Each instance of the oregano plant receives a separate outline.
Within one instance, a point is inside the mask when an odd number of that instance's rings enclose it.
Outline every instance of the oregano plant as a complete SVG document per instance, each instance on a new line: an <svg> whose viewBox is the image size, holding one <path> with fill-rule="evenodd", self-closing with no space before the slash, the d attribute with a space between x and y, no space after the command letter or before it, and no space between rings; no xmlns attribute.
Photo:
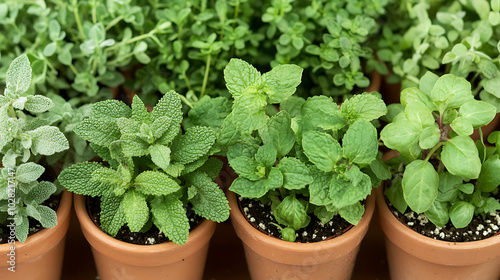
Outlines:
<svg viewBox="0 0 500 280"><path fill-rule="evenodd" d="M188 238L190 227L186 212L189 206L198 216L218 222L226 220L229 216L229 206L223 192L214 181L222 166L222 161L209 156L218 150L214 146L216 135L212 128L201 126L194 126L183 131L180 125L183 119L181 108L181 101L177 93L170 91L165 94L150 113L138 95L134 97L131 107L120 101L110 100L99 102L92 105L90 117L86 118L75 127L76 134L89 142L94 151L102 158L103 162L88 162L78 163L63 170L58 178L62 185L73 192L101 199L100 221L102 230L114 237L125 224L133 232L138 232L155 226L176 244L184 244Z"/></svg>
<svg viewBox="0 0 500 280"><path fill-rule="evenodd" d="M13 218L15 223L15 236L19 241L24 242L29 234L29 219L36 219L44 228L50 228L57 225L56 211L43 204L51 195L56 195L58 191L54 183L46 181L38 181L45 171L45 167L37 163L37 155L48 156L69 149L68 141L62 132L56 127L45 124L43 114L54 106L50 99L41 95L34 95L28 90L32 83L30 61L26 55L21 55L12 61L6 74L6 88L0 98L0 154L2 158L2 166L0 170L0 221L2 225L10 224L11 220L6 220Z"/></svg>
<svg viewBox="0 0 500 280"><path fill-rule="evenodd" d="M378 140L376 127L370 122L386 114L386 107L379 95L367 93L353 96L340 106L335 103L331 97L321 96L311 97L306 100L292 95L301 81L302 68L295 65L280 65L261 75L253 66L241 60L232 59L225 69L225 77L227 86L234 99L232 110L225 119L217 141L226 145L229 163L238 176L229 189L241 196L272 204L272 211L284 240L295 241L295 231L307 226L311 219L311 215L315 215L325 224L338 214L352 224L358 224L364 212L363 201L382 180L389 178L390 174L382 165L378 156ZM265 108L270 104L279 104L279 112L271 116Z"/></svg>
<svg viewBox="0 0 500 280"><path fill-rule="evenodd" d="M403 213L409 208L417 213L424 213L437 227L443 227L450 221L457 228L463 228L470 223L474 215L485 215L500 209L500 204L492 195L498 192L500 181L500 161L497 150L486 147L482 138L475 143L470 137L474 129L479 129L487 124L495 117L496 107L486 102L474 99L470 84L466 79L449 74L440 77L428 71L420 80L419 87L407 88L401 92L401 104L391 105L395 115L391 122L381 130L381 139L387 147L397 150L400 154L399 159L393 161L393 170L395 174L390 187L384 190L391 204ZM489 138L491 143L498 143L497 132Z"/></svg>

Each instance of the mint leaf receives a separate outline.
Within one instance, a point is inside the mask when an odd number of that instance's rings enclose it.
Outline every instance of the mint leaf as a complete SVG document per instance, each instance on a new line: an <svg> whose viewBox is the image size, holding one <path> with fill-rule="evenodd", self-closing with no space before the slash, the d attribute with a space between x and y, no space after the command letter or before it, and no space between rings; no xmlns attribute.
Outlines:
<svg viewBox="0 0 500 280"><path fill-rule="evenodd" d="M205 173L213 180L218 176L223 166L223 162L219 159L215 157L210 157L201 167L197 169L198 172Z"/></svg>
<svg viewBox="0 0 500 280"><path fill-rule="evenodd" d="M366 198L371 192L371 182L370 177L366 174L360 171L357 166L353 165L345 174L345 178L335 175L330 182L330 199L332 199L334 205L338 208L342 208L347 206L352 205Z"/></svg>
<svg viewBox="0 0 500 280"><path fill-rule="evenodd" d="M313 178L312 182L309 186L309 196L310 194L309 202L314 205L323 206L328 205L333 203L329 196L330 186L330 181L332 178L332 176L324 172L313 166L311 169L311 174Z"/></svg>
<svg viewBox="0 0 500 280"><path fill-rule="evenodd" d="M192 162L196 160L202 156L207 154L210 149L215 142L216 138L215 132L211 128L207 127L192 127L187 130L186 133L181 136L173 142L171 147L173 160L182 164L187 164Z"/></svg>
<svg viewBox="0 0 500 280"><path fill-rule="evenodd" d="M484 126L488 124L492 121L496 114L496 107L486 102L477 100L472 100L463 104L460 108L459 113L460 117L467 119L471 123L474 128L478 128Z"/></svg>
<svg viewBox="0 0 500 280"><path fill-rule="evenodd" d="M25 109L30 112L35 114L38 113L42 113L47 111L52 108L54 104L50 98L40 95L32 95L27 97L26 103L24 105L24 109Z"/></svg>
<svg viewBox="0 0 500 280"><path fill-rule="evenodd" d="M162 145L152 145L154 146L150 146L149 151L152 160L154 164L163 169L167 169L170 164L170 158L171 152L170 148L167 147Z"/></svg>
<svg viewBox="0 0 500 280"><path fill-rule="evenodd" d="M291 119L290 115L286 112L281 111L277 114L271 118L266 126L259 130L259 134L264 144L269 144L273 145L277 152L278 157L282 157L288 154L293 147L296 141L295 135L291 127Z"/></svg>
<svg viewBox="0 0 500 280"><path fill-rule="evenodd" d="M420 128L424 128L434 124L435 123L435 119L433 115L431 110L423 103L418 101L414 101L406 106L405 111L405 115L408 121L414 124Z"/></svg>
<svg viewBox="0 0 500 280"><path fill-rule="evenodd" d="M233 168L238 175L249 180L254 181L258 180L265 176L265 168L261 166L253 159L245 156L242 156L229 160L229 165Z"/></svg>
<svg viewBox="0 0 500 280"><path fill-rule="evenodd" d="M163 116L169 116L172 120L172 127L176 126L176 125L181 123L182 119L182 112L181 110L182 106L181 101L178 95L175 91L172 90L166 93L165 93L163 97L158 102L151 113L151 117L155 120Z"/></svg>
<svg viewBox="0 0 500 280"><path fill-rule="evenodd" d="M131 117L131 109L124 103L120 101L116 100L106 100L92 104L92 117L99 119L114 119L122 117L128 118Z"/></svg>
<svg viewBox="0 0 500 280"><path fill-rule="evenodd" d="M352 124L348 129L342 140L343 148L343 157L349 159L349 161L362 165L368 165L376 158L378 150L377 132L374 126L369 122L363 119L359 119Z"/></svg>
<svg viewBox="0 0 500 280"><path fill-rule="evenodd" d="M339 215L348 222L354 225L357 225L361 219L365 211L365 210L364 206L359 203L358 201L358 203L344 207L339 209Z"/></svg>
<svg viewBox="0 0 500 280"><path fill-rule="evenodd" d="M274 209L273 213L277 220L281 223L296 230L307 226L311 219L307 214L307 203L302 199L297 199L295 195L290 195L285 197L281 203Z"/></svg>
<svg viewBox="0 0 500 280"><path fill-rule="evenodd" d="M471 93L471 86L469 82L463 78L455 76L451 74L445 74L438 79L435 84L431 92L430 98L437 104L440 104L441 109L439 110L441 111L445 108L458 108L464 103L468 101L473 100L473 96Z"/></svg>
<svg viewBox="0 0 500 280"><path fill-rule="evenodd" d="M269 190L273 190L278 188L283 185L283 176L279 169L275 168L271 168L267 178L262 179L257 181L251 181L247 179L240 177L236 178L228 189L244 197L253 198L259 198L265 195Z"/></svg>
<svg viewBox="0 0 500 280"><path fill-rule="evenodd" d="M261 93L250 93L235 99L232 113L231 113L233 122L243 134L251 134L255 130L262 128L266 123L268 119L265 113L265 107L267 104L265 95Z"/></svg>
<svg viewBox="0 0 500 280"><path fill-rule="evenodd" d="M153 215L155 225L171 240L176 244L181 245L188 241L189 229L189 221L186 215L186 211L183 206L183 202L172 196L167 196L165 199L157 198L151 202L151 211Z"/></svg>
<svg viewBox="0 0 500 280"><path fill-rule="evenodd" d="M131 106L131 119L139 123L153 124L152 123L151 117L147 110L143 102L139 97L138 95L134 95Z"/></svg>
<svg viewBox="0 0 500 280"><path fill-rule="evenodd" d="M312 130L317 130L318 127L326 130L338 130L345 126L347 123L345 119L339 110L338 105L334 103L332 97L320 96L315 96L307 99L305 103L303 104L301 112L302 116L302 121L305 131Z"/></svg>
<svg viewBox="0 0 500 280"><path fill-rule="evenodd" d="M463 228L470 224L474 215L474 211L475 207L471 203L464 201L461 201L454 203L450 208L449 212L449 216L452 223L456 228Z"/></svg>
<svg viewBox="0 0 500 280"><path fill-rule="evenodd" d="M296 65L287 64L285 65L279 65L275 67L270 71L262 75L262 82L264 91L268 94L271 104L279 103L283 101L293 94L296 90L297 86L301 83L301 78L303 69Z"/></svg>
<svg viewBox="0 0 500 280"><path fill-rule="evenodd" d="M138 157L143 156L148 154L150 145L145 141L143 139L138 132L137 134L126 134L122 135L120 140L119 143L121 146L121 150L126 157Z"/></svg>
<svg viewBox="0 0 500 280"><path fill-rule="evenodd" d="M483 163L481 167L481 171L479 175L478 179L476 183L476 187L483 192L491 192L495 190L500 184L500 159L496 156L491 158L490 158Z"/></svg>
<svg viewBox="0 0 500 280"><path fill-rule="evenodd" d="M387 109L385 103L379 98L373 95L369 94L358 94L343 102L340 109L343 115L352 122L353 122L359 119L363 119L369 121L379 118L387 113Z"/></svg>
<svg viewBox="0 0 500 280"><path fill-rule="evenodd" d="M240 59L236 59L232 58L224 69L224 77L226 86L235 99L247 93L255 92L258 86L259 86L261 74L252 66L246 62Z"/></svg>
<svg viewBox="0 0 500 280"><path fill-rule="evenodd" d="M155 138L157 139L162 137L170 128L172 123L172 119L170 117L166 116L162 116L154 120L154 121L151 126L151 129Z"/></svg>
<svg viewBox="0 0 500 280"><path fill-rule="evenodd" d="M149 195L147 194L158 196L163 195L167 195L175 192L181 188L178 183L169 177L169 176L158 171L144 171L137 176L134 181L134 185L136 188L136 190L144 194Z"/></svg>
<svg viewBox="0 0 500 280"><path fill-rule="evenodd" d="M426 161L416 160L406 166L403 177L402 185L405 200L413 211L420 213L427 211L431 206L438 194L438 185L439 177L432 164Z"/></svg>
<svg viewBox="0 0 500 280"><path fill-rule="evenodd" d="M315 164L320 170L327 172L332 171L337 162L341 159L341 154L342 152L340 144L331 136L323 132L313 131L306 131L303 136L302 143L304 150L304 152L311 162Z"/></svg>
<svg viewBox="0 0 500 280"><path fill-rule="evenodd" d="M448 208L448 203L444 202L441 202L436 200L431 206L425 213L426 217L434 224L439 227L443 227L447 224L449 220Z"/></svg>
<svg viewBox="0 0 500 280"><path fill-rule="evenodd" d="M277 155L277 151L274 146L273 144L266 144L258 148L256 155L255 153L255 157L256 161L265 167L271 167L275 165Z"/></svg>
<svg viewBox="0 0 500 280"><path fill-rule="evenodd" d="M401 213L405 213L406 210L408 206L404 198L404 196L402 186L402 178L400 177L395 177L391 182L391 186L387 188L384 192L384 194L389 200L392 205Z"/></svg>
<svg viewBox="0 0 500 280"><path fill-rule="evenodd" d="M222 127L225 118L231 113L231 109L232 105L228 99L224 97L220 97L212 98L208 96L205 96L200 99L188 113L188 120L191 126L201 125L202 126L209 126L215 129L218 129Z"/></svg>
<svg viewBox="0 0 500 280"><path fill-rule="evenodd" d="M74 132L83 139L100 146L109 146L112 142L120 139L120 133L119 129L115 120L111 119L98 119L94 117L90 117L82 120L75 128Z"/></svg>
<svg viewBox="0 0 500 280"><path fill-rule="evenodd" d="M190 200L193 205L193 210L199 215L205 218L218 222L223 222L229 218L229 207L228 202L223 192L216 183L215 184L207 174L195 172L189 180L196 189L197 191L196 195Z"/></svg>
<svg viewBox="0 0 500 280"><path fill-rule="evenodd" d="M441 135L439 127L437 123L436 123L431 126L429 126L423 129L419 137L419 145L421 149L430 149L439 143L440 137Z"/></svg>
<svg viewBox="0 0 500 280"><path fill-rule="evenodd" d="M79 194L87 195L93 197L98 196L102 196L110 192L110 185L106 184L93 180L92 176L93 172L104 167L101 164L96 162L83 162L68 167L63 170L58 177L59 182L69 191Z"/></svg>
<svg viewBox="0 0 500 280"><path fill-rule="evenodd" d="M296 117L301 116L301 112L303 104L306 102L303 98L296 96L291 96L286 99L280 103L280 109L289 113L291 117Z"/></svg>
<svg viewBox="0 0 500 280"><path fill-rule="evenodd" d="M121 202L124 197L119 197L111 195L106 195L101 197L101 210L100 217L101 227L104 231L112 236L116 236L116 235L120 229L126 222L125 214L122 207L120 207Z"/></svg>
<svg viewBox="0 0 500 280"><path fill-rule="evenodd" d="M305 188L305 186L310 184L313 182L313 178L309 169L304 163L299 160L295 158L289 157L283 157L280 161L277 167L283 175L284 180L283 185L284 189L295 190L299 190Z"/></svg>
<svg viewBox="0 0 500 280"><path fill-rule="evenodd" d="M145 197L143 195L132 190L126 192L121 203L120 207L123 211L125 215L125 219L129 228L131 232L139 232L148 220L149 218L149 208L146 201Z"/></svg>

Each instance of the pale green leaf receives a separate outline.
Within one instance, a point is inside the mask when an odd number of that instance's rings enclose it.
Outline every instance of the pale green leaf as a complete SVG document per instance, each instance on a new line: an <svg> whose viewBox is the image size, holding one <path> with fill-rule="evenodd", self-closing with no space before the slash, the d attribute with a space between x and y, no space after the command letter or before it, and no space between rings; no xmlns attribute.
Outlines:
<svg viewBox="0 0 500 280"><path fill-rule="evenodd" d="M402 183L404 198L410 208L417 213L421 213L427 211L432 205L438 194L438 187L439 177L432 164L426 161L416 160L406 166L403 177Z"/></svg>
<svg viewBox="0 0 500 280"><path fill-rule="evenodd" d="M469 137L465 136L455 136L446 142L442 150L441 159L447 170L452 174L464 177L470 179L477 179L481 170L481 163L478 152L473 140Z"/></svg>
<svg viewBox="0 0 500 280"><path fill-rule="evenodd" d="M131 232L139 232L148 220L150 211L148 205L144 196L140 193L136 192L132 190L133 191L127 191L124 196L120 206L124 213L127 224Z"/></svg>
<svg viewBox="0 0 500 280"><path fill-rule="evenodd" d="M50 155L69 149L69 143L64 134L57 127L49 126L43 126L34 130L27 132L31 137L32 142L31 149L33 154Z"/></svg>
<svg viewBox="0 0 500 280"><path fill-rule="evenodd" d="M260 81L261 74L252 66L246 62L240 59L236 59L232 58L224 69L224 77L226 85L229 91L233 95L233 99L239 97L247 93L254 92L259 85Z"/></svg>
<svg viewBox="0 0 500 280"><path fill-rule="evenodd" d="M144 171L135 178L134 185L137 191L147 195L151 194L157 196L163 195L167 195L175 192L181 188L178 183L167 175L161 172L157 171Z"/></svg>
<svg viewBox="0 0 500 280"><path fill-rule="evenodd" d="M181 245L187 242L190 227L189 226L189 221L186 215L186 211L181 201L172 196L167 196L165 200L157 198L151 202L151 211L153 215L155 225L171 240L176 244Z"/></svg>
<svg viewBox="0 0 500 280"><path fill-rule="evenodd" d="M313 182L313 178L309 169L305 164L296 158L290 157L283 157L280 161L277 167L283 175L284 181L282 186L286 189L293 190L297 190L305 188L305 186L310 184Z"/></svg>
<svg viewBox="0 0 500 280"><path fill-rule="evenodd" d="M296 141L295 135L291 127L291 120L290 115L286 112L282 111L277 114L270 119L266 126L265 126L259 130L259 134L264 144L269 144L273 145L277 152L278 157L283 157L288 154L293 147Z"/></svg>
<svg viewBox="0 0 500 280"><path fill-rule="evenodd" d="M342 140L343 148L343 157L348 159L352 162L362 165L368 165L376 158L378 150L377 132L375 128L371 123L364 119L357 119L348 129Z"/></svg>
<svg viewBox="0 0 500 280"><path fill-rule="evenodd" d="M327 172L332 171L337 162L341 159L342 153L341 147L339 143L331 136L323 132L313 131L306 131L303 136L302 143L304 150L304 152L311 162L317 166L321 170Z"/></svg>
<svg viewBox="0 0 500 280"><path fill-rule="evenodd" d="M275 67L270 71L262 75L263 90L267 93L272 104L279 103L283 101L293 94L296 90L297 86L301 83L301 78L303 69L297 65L289 64L279 65Z"/></svg>

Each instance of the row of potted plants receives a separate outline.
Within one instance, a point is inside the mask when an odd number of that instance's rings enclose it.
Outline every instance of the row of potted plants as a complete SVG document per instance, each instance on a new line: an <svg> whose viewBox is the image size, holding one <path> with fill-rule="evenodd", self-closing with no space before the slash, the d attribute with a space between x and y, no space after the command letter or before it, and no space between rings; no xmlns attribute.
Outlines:
<svg viewBox="0 0 500 280"><path fill-rule="evenodd" d="M231 208L231 220L246 249L246 255L253 279L278 279L287 275L305 275L304 271L331 275L336 267L338 278L349 279L356 254L374 211L375 195L386 236L392 278L403 279L403 257L417 251L415 271L424 278L422 270L441 275L435 263L444 264L455 276L465 277L478 273L481 279L497 279L500 274L496 265L498 237L489 237L497 232L498 188L500 182L499 131L484 136L482 130L497 114L496 93L495 79L498 72L494 53L496 0L476 7L464 1L448 7L423 2L402 4L398 12L419 20L424 28L414 28L406 24L387 24L378 54L394 72L412 82L404 82L399 103L386 107L378 92L341 96L329 88L332 83L344 86L350 94L355 84L364 89L369 81L361 73L361 57L367 58L365 71L375 68L384 74L385 68L369 54L367 35L377 31L373 18L379 18L383 10L359 1L350 3L322 2L301 5L273 2L272 7L244 2L215 1L214 7L184 3L135 6L129 1L113 5L88 1L56 2L45 5L0 5L0 15L26 31L32 15L41 30L49 30L50 38L38 31L33 40L16 40L29 55L16 58L5 73L5 91L0 100L2 119L2 192L0 209L6 250L3 259L21 279L42 279L21 266L36 253L30 245L44 234L62 239L44 243L46 252L62 251L71 194L63 190L59 204L56 196L64 187L75 194L75 205L82 229L92 248L102 280L145 274L138 264L148 265L152 274L179 279L200 279L204 268L193 269L193 261L204 262L215 223L227 220ZM98 100L108 98L96 92L127 82L120 75L151 76L152 80L140 95L123 101L106 100L90 105L81 91ZM419 30L426 30L399 72L389 47L400 46ZM422 245L414 245L402 238L407 224L432 227ZM248 11L264 11L256 17L268 24L252 34L248 22L256 16ZM278 50L272 63L256 51L260 45ZM382 144L399 153L384 164L379 148ZM437 61L451 67L437 68L426 53L430 42L440 50L430 52ZM223 177L231 177L222 187L229 187L228 201L215 182ZM56 268L46 279L58 279L61 261L41 266ZM315 20L314 24L302 26L293 23L301 15ZM250 64L232 56L240 56L269 71L262 74ZM8 47L1 51L14 50L1 58L12 59L20 48ZM174 77L157 74L165 64ZM180 255L166 259L164 249L176 251ZM91 18L81 19L79 9L88 9ZM158 19L152 23L143 15L146 10ZM474 252L472 247L485 247L490 254ZM444 257L431 253L443 247L447 250ZM242 35L246 38L235 39L220 30ZM165 262L183 270L177 276ZM450 230L467 228L459 238ZM48 228L27 238L29 232L41 227ZM256 239L274 250L267 254ZM451 248L460 250L460 258L452 257ZM130 79L127 88L137 88L137 81ZM270 263L269 269L256 262L263 259ZM270 213L264 218L255 215L265 209ZM148 246L123 246L130 241ZM49 58L58 54L57 67ZM118 71L121 66L132 70L122 74ZM153 93L158 90L163 93L159 100ZM124 256L136 251L132 261ZM147 65L135 68L136 60ZM398 4L382 0L387 7ZM408 231L412 239L421 234ZM463 242L464 236L472 237L471 242ZM203 249L198 256L192 248ZM293 243L299 251L289 251ZM373 28L362 29L360 22ZM476 142L470 136L476 129ZM149 111L144 104L155 104ZM197 58L202 64L193 67ZM487 269L488 260L495 265ZM99 262L110 257L110 263Z"/></svg>

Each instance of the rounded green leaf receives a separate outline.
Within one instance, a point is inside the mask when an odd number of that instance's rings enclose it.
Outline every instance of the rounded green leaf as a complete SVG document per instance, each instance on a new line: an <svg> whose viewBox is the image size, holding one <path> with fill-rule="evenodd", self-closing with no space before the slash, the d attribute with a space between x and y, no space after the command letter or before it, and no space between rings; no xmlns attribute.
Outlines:
<svg viewBox="0 0 500 280"><path fill-rule="evenodd" d="M431 206L437 197L438 193L438 187L439 177L432 164L426 161L419 160L415 160L408 165L404 171L402 185L404 198L410 208L417 213L421 213L427 211Z"/></svg>
<svg viewBox="0 0 500 280"><path fill-rule="evenodd" d="M437 145L439 141L441 136L439 128L437 124L434 124L436 125L426 127L421 133L419 137L419 144L420 148L425 149L430 149L436 145Z"/></svg>
<svg viewBox="0 0 500 280"><path fill-rule="evenodd" d="M342 152L340 144L331 136L326 133L322 132L314 131L308 131L304 133L302 143L304 150L304 152L311 162L315 164L320 170L327 172L332 171L337 162L341 159Z"/></svg>
<svg viewBox="0 0 500 280"><path fill-rule="evenodd" d="M460 107L459 113L460 117L467 119L472 125L475 128L481 127L486 125L492 121L496 114L496 107L484 101L476 100L472 100L465 103Z"/></svg>
<svg viewBox="0 0 500 280"><path fill-rule="evenodd" d="M449 220L448 207L448 203L444 202L434 201L434 202L431 206L426 212L425 210L425 216L435 225L439 227L443 227L447 224Z"/></svg>
<svg viewBox="0 0 500 280"><path fill-rule="evenodd" d="M472 139L466 136L456 136L447 141L443 147L441 155L441 159L448 171L452 174L464 177L470 179L474 179L478 178L481 168L481 163L478 151Z"/></svg>
<svg viewBox="0 0 500 280"><path fill-rule="evenodd" d="M343 147L343 156L353 162L362 165L368 165L376 158L378 150L377 132L374 126L369 122L363 119L359 119L351 125L342 139Z"/></svg>
<svg viewBox="0 0 500 280"><path fill-rule="evenodd" d="M465 227L471 222L474 215L474 210L475 208L471 203L463 201L459 201L451 206L449 213L450 219L453 225L457 228L463 228Z"/></svg>
<svg viewBox="0 0 500 280"><path fill-rule="evenodd" d="M16 177L17 181L25 183L29 183L35 181L44 173L45 169L44 167L38 164L31 162L26 163L22 164L17 168L16 173Z"/></svg>
<svg viewBox="0 0 500 280"><path fill-rule="evenodd" d="M472 134L474 130L473 126L469 120L465 118L461 117L457 117L459 118L454 119L450 125L454 132L461 136L468 136Z"/></svg>
<svg viewBox="0 0 500 280"><path fill-rule="evenodd" d="M406 106L405 111L405 115L408 121L409 121L420 127L424 128L431 125L435 123L435 119L433 115L431 110L423 103L418 101L414 101Z"/></svg>

